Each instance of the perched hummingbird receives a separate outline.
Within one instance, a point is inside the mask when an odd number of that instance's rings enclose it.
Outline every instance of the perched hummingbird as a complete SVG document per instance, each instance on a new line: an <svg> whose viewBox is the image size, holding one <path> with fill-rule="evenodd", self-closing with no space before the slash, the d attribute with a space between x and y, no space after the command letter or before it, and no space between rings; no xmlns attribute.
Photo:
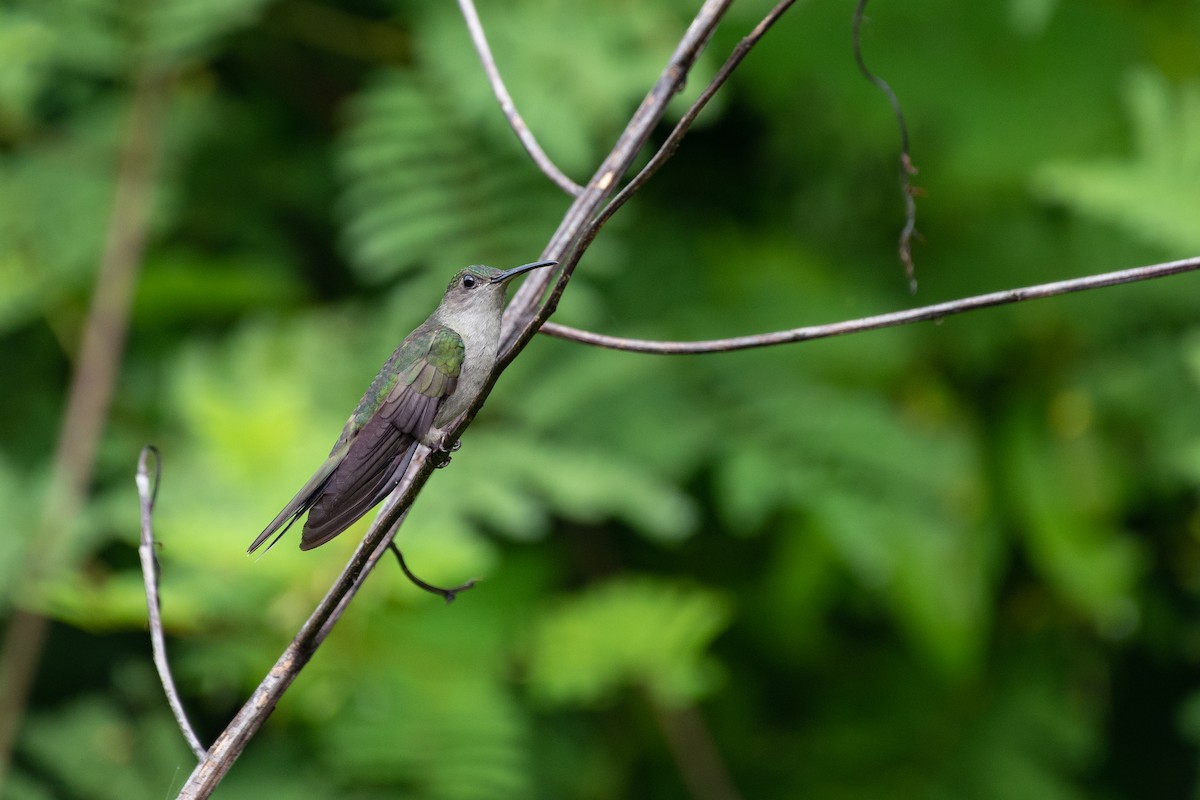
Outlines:
<svg viewBox="0 0 1200 800"><path fill-rule="evenodd" d="M251 554L279 530L271 545L302 515L308 511L300 545L302 551L314 548L337 536L390 494L402 479L418 443L446 453L445 436L441 428L462 413L475 398L497 362L500 328L508 280L533 269L556 265L557 261L539 261L503 271L487 266L469 266L453 276L437 309L402 341L375 378L350 417L326 461L247 549Z"/></svg>

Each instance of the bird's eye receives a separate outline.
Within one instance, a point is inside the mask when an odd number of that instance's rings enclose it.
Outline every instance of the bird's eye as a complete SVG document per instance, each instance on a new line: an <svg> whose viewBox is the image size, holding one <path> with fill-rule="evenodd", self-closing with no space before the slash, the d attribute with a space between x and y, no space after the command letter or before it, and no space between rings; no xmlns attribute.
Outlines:
<svg viewBox="0 0 1200 800"><path fill-rule="evenodd" d="M469 275L465 275L462 279L462 287L469 289L476 287L477 281L473 276Z"/></svg>

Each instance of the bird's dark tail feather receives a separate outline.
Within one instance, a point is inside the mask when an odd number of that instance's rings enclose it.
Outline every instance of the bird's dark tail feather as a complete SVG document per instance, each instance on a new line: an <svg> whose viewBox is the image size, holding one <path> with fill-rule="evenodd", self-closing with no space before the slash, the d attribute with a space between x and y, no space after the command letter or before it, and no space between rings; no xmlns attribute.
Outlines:
<svg viewBox="0 0 1200 800"><path fill-rule="evenodd" d="M309 509L306 507L301 507L298 511L289 518L285 524L278 528L278 531L266 546L263 551L264 554L271 549L290 528L302 514ZM275 527L269 527L259 535L247 550L248 555L254 553L275 530Z"/></svg>

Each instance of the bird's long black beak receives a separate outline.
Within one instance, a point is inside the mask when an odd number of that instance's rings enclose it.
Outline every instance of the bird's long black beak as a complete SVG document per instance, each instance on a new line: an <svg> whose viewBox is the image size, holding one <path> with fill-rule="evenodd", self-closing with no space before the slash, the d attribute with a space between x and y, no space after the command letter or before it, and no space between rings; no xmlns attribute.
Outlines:
<svg viewBox="0 0 1200 800"><path fill-rule="evenodd" d="M559 263L554 260L547 260L526 264L503 272L491 279L490 282L494 284L503 283L519 275L537 268L549 266L554 266Z"/></svg>

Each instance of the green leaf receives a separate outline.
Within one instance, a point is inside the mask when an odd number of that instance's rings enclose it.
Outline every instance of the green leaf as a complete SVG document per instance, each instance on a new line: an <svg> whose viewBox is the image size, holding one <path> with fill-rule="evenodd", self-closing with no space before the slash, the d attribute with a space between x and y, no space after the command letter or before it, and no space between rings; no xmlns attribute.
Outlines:
<svg viewBox="0 0 1200 800"><path fill-rule="evenodd" d="M158 0L148 5L144 21L144 38L140 45L145 49L144 57L152 60L170 63L178 63L207 56L216 39L255 20L261 11L272 0Z"/></svg>
<svg viewBox="0 0 1200 800"><path fill-rule="evenodd" d="M51 61L55 39L53 32L34 14L25 10L5 7L0 9L0 128L25 134L35 119L34 102L49 78L47 67Z"/></svg>
<svg viewBox="0 0 1200 800"><path fill-rule="evenodd" d="M904 405L894 408L867 393L819 383L810 376L798 373L776 378L777 392L756 392L732 379L726 388L745 434L716 464L715 496L729 528L757 534L774 515L802 516L812 524L789 535L822 536L837 562L867 589L881 595L900 624L931 659L949 673L960 673L977 665L982 653L996 554L995 537L982 522L987 496L978 468L974 442L955 408L930 381L912 387Z"/></svg>
<svg viewBox="0 0 1200 800"><path fill-rule="evenodd" d="M1019 531L1031 558L1048 583L1110 636L1127 635L1136 625L1139 613L1135 593L1144 558L1137 542L1122 530L1115 510L1120 507L1119 488L1102 440L1086 433L1059 435L1040 424L1030 408L1015 412L1008 429L1004 468L1020 527Z"/></svg>
<svg viewBox="0 0 1200 800"><path fill-rule="evenodd" d="M35 713L25 722L21 748L24 755L42 771L54 775L72 794L101 800L168 795L179 787L181 778L194 764L173 721L163 708L154 714L128 714L110 699L95 696L69 703L54 710ZM146 673L145 678L153 682L153 677Z"/></svg>
<svg viewBox="0 0 1200 800"><path fill-rule="evenodd" d="M348 781L380 783L401 778L417 787L421 796L443 800L481 800L528 797L530 789L523 726L510 696L493 684L459 679L428 682L409 674L392 661L393 676L384 692L377 683L368 691L357 692L327 737L331 766Z"/></svg>
<svg viewBox="0 0 1200 800"><path fill-rule="evenodd" d="M650 470L598 447L566 447L547 438L536 438L522 428L494 430L481 426L466 437L465 451L454 459L460 473L429 484L429 499L414 511L422 525L444 530L450 523L449 516L480 520L516 539L540 538L552 513L581 523L596 524L613 519L622 521L646 537L663 541L677 541L694 531L698 516L694 503L677 488Z"/></svg>
<svg viewBox="0 0 1200 800"><path fill-rule="evenodd" d="M24 147L19 155L0 159L0 206L11 210L0 216L0 270L14 279L14 293L0 302L0 325L27 322L29 317L88 285L98 262L112 198L121 107L101 102L71 120L70 135L62 139L43 139Z"/></svg>
<svg viewBox="0 0 1200 800"><path fill-rule="evenodd" d="M398 783L410 787L414 795L439 800L476 800L529 797L531 792L528 720L508 685L508 650L511 640L510 625L521 616L521 603L512 604L512 595L500 594L487 603L456 603L451 618L443 604L433 601L407 611L378 596L361 598L374 613L350 615L339 624L340 646L305 672L311 688L295 710L317 727L321 758L330 776L349 785Z"/></svg>
<svg viewBox="0 0 1200 800"><path fill-rule="evenodd" d="M533 691L543 699L558 704L594 704L609 698L617 689L631 685L649 690L658 700L671 705L687 704L710 692L720 681L720 667L705 654L711 643L730 621L732 610L728 601L707 589L681 586L649 578L615 580L560 602L556 608L546 612L535 622L529 650L529 680Z"/></svg>
<svg viewBox="0 0 1200 800"><path fill-rule="evenodd" d="M1066 205L1079 213L1122 228L1164 248L1188 252L1200 249L1200 192L1195 191L1200 179L1200 83L1187 82L1174 91L1163 76L1144 68L1132 73L1125 83L1125 98L1133 130L1134 154L1129 160L1065 161L1046 164L1036 173L1033 189L1041 198Z"/></svg>

